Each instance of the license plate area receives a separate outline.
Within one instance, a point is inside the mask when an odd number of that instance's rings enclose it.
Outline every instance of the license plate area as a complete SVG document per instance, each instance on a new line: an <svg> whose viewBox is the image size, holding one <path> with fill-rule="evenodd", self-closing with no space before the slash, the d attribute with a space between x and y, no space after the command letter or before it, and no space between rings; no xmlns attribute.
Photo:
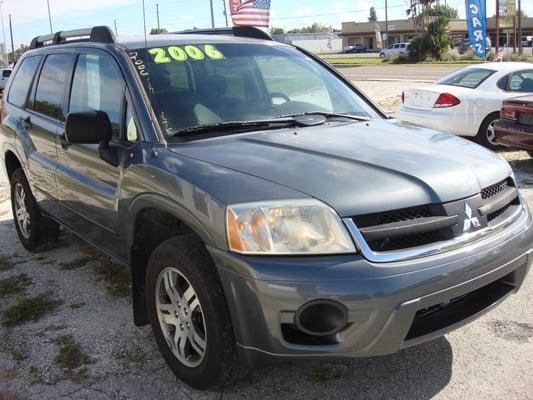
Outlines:
<svg viewBox="0 0 533 400"><path fill-rule="evenodd" d="M525 125L529 125L529 126L533 125L533 113L526 113L522 112L520 113L519 114L519 123Z"/></svg>

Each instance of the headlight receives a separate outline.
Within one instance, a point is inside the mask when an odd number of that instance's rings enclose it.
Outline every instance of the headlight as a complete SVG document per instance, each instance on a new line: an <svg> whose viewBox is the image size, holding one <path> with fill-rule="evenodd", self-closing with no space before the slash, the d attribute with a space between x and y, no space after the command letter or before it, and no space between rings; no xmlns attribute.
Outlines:
<svg viewBox="0 0 533 400"><path fill-rule="evenodd" d="M288 254L318 254L351 253L355 252L355 247L347 231L338 215L328 206L314 199L301 199L297 200L284 200L228 206L226 218L229 247L232 251L245 254L269 254L273 255Z"/></svg>

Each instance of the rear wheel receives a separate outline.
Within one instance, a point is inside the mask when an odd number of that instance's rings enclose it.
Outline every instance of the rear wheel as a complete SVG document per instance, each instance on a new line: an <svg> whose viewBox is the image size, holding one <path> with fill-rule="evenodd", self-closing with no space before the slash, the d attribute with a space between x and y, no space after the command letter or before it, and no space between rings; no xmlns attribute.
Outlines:
<svg viewBox="0 0 533 400"><path fill-rule="evenodd" d="M527 151L528 155L532 158L533 158L533 151Z"/></svg>
<svg viewBox="0 0 533 400"><path fill-rule="evenodd" d="M489 114L486 118L481 125L475 140L481 145L491 150L495 151L501 147L496 141L495 129L494 125L495 121L499 119L500 115L497 111L496 113Z"/></svg>
<svg viewBox="0 0 533 400"><path fill-rule="evenodd" d="M33 195L23 170L18 168L13 174L11 178L11 197L12 209L15 225L19 239L25 248L32 252L38 252L52 247L57 241L59 234L59 224L43 215Z"/></svg>
<svg viewBox="0 0 533 400"><path fill-rule="evenodd" d="M193 236L185 236L168 240L157 247L149 260L146 279L146 301L151 325L159 348L167 364L178 378L193 387L199 389L221 386L236 375L238 365L232 328L225 298L216 270L203 244Z"/></svg>

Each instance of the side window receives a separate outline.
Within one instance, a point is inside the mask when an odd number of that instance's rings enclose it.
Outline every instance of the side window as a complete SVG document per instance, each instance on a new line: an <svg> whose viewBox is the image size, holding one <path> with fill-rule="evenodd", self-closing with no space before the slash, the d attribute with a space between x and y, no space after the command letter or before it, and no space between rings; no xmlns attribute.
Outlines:
<svg viewBox="0 0 533 400"><path fill-rule="evenodd" d="M131 105L127 103L126 107L125 124L126 140L130 142L135 142L139 140L139 134L138 129L133 111Z"/></svg>
<svg viewBox="0 0 533 400"><path fill-rule="evenodd" d="M80 112L93 110L106 112L111 122L113 133L113 138L117 140L120 139L120 132L123 100L124 96L124 83L122 78L117 69L108 58L102 55L94 54L80 54L77 61L72 84L70 99L69 112Z"/></svg>
<svg viewBox="0 0 533 400"><path fill-rule="evenodd" d="M35 75L41 59L40 56L26 57L18 69L13 81L8 96L8 102L19 107L24 107L32 80Z"/></svg>
<svg viewBox="0 0 533 400"><path fill-rule="evenodd" d="M71 58L71 54L57 54L50 55L46 58L40 74L35 97L34 110L59 120L63 120L65 115L63 102L64 94L64 84L67 77L67 71Z"/></svg>
<svg viewBox="0 0 533 400"><path fill-rule="evenodd" d="M533 92L533 70L528 70L526 71L522 71L515 73L510 76L508 84L508 90L516 92L524 92L526 93Z"/></svg>
<svg viewBox="0 0 533 400"><path fill-rule="evenodd" d="M10 70L6 70L8 69L4 70L3 69L2 76L4 78L6 78L10 77L12 71Z"/></svg>
<svg viewBox="0 0 533 400"><path fill-rule="evenodd" d="M498 88L502 90L507 90L507 86L509 77L507 74L506 76L502 77L497 83Z"/></svg>

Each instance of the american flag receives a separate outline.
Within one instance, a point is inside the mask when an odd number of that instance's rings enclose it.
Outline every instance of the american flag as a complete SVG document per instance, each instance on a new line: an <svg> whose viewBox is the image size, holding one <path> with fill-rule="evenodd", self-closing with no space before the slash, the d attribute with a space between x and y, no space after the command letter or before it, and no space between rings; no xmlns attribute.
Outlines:
<svg viewBox="0 0 533 400"><path fill-rule="evenodd" d="M271 0L229 0L232 19L234 25L244 26L269 27Z"/></svg>

